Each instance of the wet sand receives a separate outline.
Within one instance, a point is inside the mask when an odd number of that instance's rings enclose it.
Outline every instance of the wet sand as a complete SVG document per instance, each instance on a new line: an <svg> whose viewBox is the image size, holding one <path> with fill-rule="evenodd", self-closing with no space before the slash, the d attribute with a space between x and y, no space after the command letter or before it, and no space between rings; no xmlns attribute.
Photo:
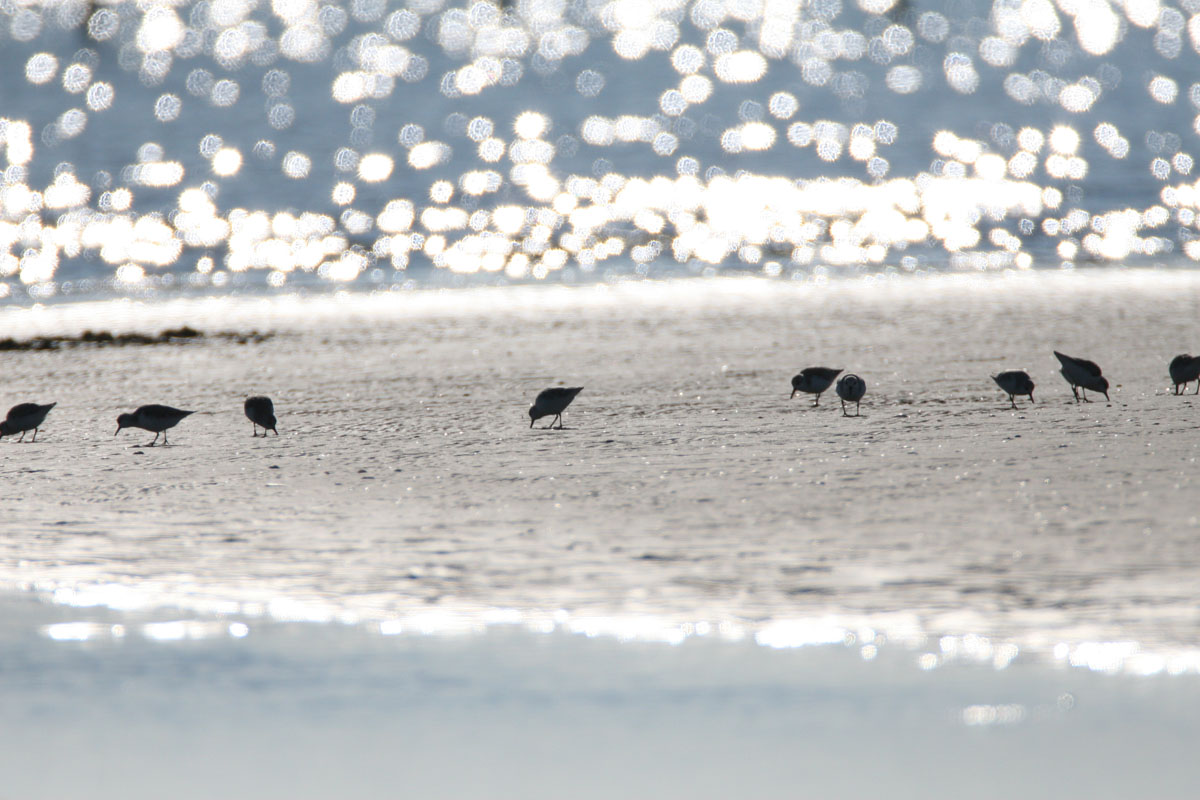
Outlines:
<svg viewBox="0 0 1200 800"><path fill-rule="evenodd" d="M412 628L470 627L498 612L537 623L671 640L690 624L726 625L774 641L792 636L791 620L876 629L903 643L976 633L1048 657L1137 672L1195 670L1200 624L1193 597L1200 571L1195 492L1197 398L1171 395L1165 369L1171 356L1200 346L1195 316L1200 277L1166 271L941 278L804 286L745 280L548 289L537 287L327 298L116 303L5 312L0 337L77 334L85 328L150 332L184 324L203 330L257 330L274 334L258 344L215 339L163 346L12 353L5 357L7 401L59 401L36 444L0 443L10 498L0 541L0 583L120 607L162 604L299 619L387 620ZM789 396L791 375L812 363L847 368L869 384L860 419L843 417L831 391L817 408ZM1057 370L1053 349L1094 359L1113 382L1112 403L1076 404ZM170 432L171 447L142 448L152 434L115 430L115 415L151 401L198 411ZM550 385L584 385L561 431L529 430L525 410L537 391ZM1031 371L1037 402L1014 410L988 376L1008 367ZM281 435L254 439L240 402L251 393L274 397Z"/></svg>

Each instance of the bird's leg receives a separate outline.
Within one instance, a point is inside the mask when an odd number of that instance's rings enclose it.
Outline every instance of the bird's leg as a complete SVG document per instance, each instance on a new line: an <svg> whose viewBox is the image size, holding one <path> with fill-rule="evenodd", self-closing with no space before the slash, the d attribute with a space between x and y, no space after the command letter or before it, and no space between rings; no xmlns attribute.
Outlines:
<svg viewBox="0 0 1200 800"><path fill-rule="evenodd" d="M1074 398L1076 403L1080 402L1079 398L1078 389L1073 383L1071 386Z"/></svg>
<svg viewBox="0 0 1200 800"><path fill-rule="evenodd" d="M1193 394L1200 394L1200 379L1198 379L1197 382L1197 389L1195 393Z"/></svg>
<svg viewBox="0 0 1200 800"><path fill-rule="evenodd" d="M33 437L31 438L31 442L36 442L36 437L39 430L39 428L35 427Z"/></svg>
<svg viewBox="0 0 1200 800"><path fill-rule="evenodd" d="M1086 389L1085 387L1081 387L1082 396L1083 398L1083 402L1085 402L1090 403L1091 401L1087 399L1086 393Z"/></svg>
<svg viewBox="0 0 1200 800"><path fill-rule="evenodd" d="M562 417L561 413L557 415L558 423L558 429L561 430L563 429Z"/></svg>
<svg viewBox="0 0 1200 800"><path fill-rule="evenodd" d="M278 436L278 432L277 429L274 428L272 429L276 436ZM264 439L265 437L265 430L264 432Z"/></svg>
<svg viewBox="0 0 1200 800"><path fill-rule="evenodd" d="M22 442L25 434L25 431L22 431L21 434L20 438L16 441L21 442Z"/></svg>
<svg viewBox="0 0 1200 800"><path fill-rule="evenodd" d="M849 416L846 410L845 401L841 399L841 403L843 414L843 416Z"/></svg>
<svg viewBox="0 0 1200 800"><path fill-rule="evenodd" d="M1029 396L1031 403L1035 402L1034 399L1032 391L1029 394Z"/></svg>
<svg viewBox="0 0 1200 800"><path fill-rule="evenodd" d="M856 415L854 416L861 416L860 403L860 401L856 401Z"/></svg>
<svg viewBox="0 0 1200 800"><path fill-rule="evenodd" d="M1010 402L1012 405L1013 410L1014 409L1018 409L1015 403L1015 397L1014 395L1010 395Z"/></svg>
<svg viewBox="0 0 1200 800"><path fill-rule="evenodd" d="M164 446L167 446L169 444L167 436L167 432L164 430L162 433Z"/></svg>
<svg viewBox="0 0 1200 800"><path fill-rule="evenodd" d="M252 421L252 438L256 438L257 436L257 424Z"/></svg>

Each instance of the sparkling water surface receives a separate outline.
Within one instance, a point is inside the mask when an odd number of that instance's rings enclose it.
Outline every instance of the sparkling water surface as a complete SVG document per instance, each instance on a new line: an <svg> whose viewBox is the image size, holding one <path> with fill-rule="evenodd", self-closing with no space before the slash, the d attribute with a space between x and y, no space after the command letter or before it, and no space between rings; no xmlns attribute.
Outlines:
<svg viewBox="0 0 1200 800"><path fill-rule="evenodd" d="M1191 262L1199 258L1193 169L1200 84L1194 83L1199 8L1194 2L1038 0L952 3L876 0L761 3L718 0L576 0L349 2L227 0L94 4L69 0L0 7L0 169L0 294L11 304L61 297L331 284L389 288L473 275L486 280L528 281L744 271L805 280L847 274Z"/></svg>

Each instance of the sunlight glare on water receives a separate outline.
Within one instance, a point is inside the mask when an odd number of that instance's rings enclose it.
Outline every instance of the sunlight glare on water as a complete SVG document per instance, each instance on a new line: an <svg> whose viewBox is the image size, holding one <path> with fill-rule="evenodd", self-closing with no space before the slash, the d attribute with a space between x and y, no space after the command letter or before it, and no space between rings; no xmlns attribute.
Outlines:
<svg viewBox="0 0 1200 800"><path fill-rule="evenodd" d="M1 60L16 80L0 118L0 294L11 303L107 287L120 293L157 291L164 276L191 273L179 286L277 288L293 281L355 283L382 266L384 288L444 275L496 275L512 280L689 274L736 270L794 279L893 271L978 270L1200 260L1194 164L1200 85L1188 81L1197 60L1197 11L1190 3L1033 1L937 10L884 1L749 4L711 0L609 0L585 4L409 1L391 10L380 4L321 5L301 0L265 4L224 0L213 3L29 3L0 9ZM269 221L284 218L325 221L300 237Z"/></svg>

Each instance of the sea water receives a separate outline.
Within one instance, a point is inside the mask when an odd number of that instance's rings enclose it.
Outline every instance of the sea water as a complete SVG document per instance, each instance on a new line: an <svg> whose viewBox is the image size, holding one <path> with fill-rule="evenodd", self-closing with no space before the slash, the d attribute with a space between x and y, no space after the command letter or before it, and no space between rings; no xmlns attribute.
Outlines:
<svg viewBox="0 0 1200 800"><path fill-rule="evenodd" d="M558 0L320 4L316 2L87 3L16 4L1 11L0 94L0 280L6 303L25 304L57 297L332 285L381 289L460 280L553 281L745 271L773 278L806 280L867 273L1055 268L1084 264L1188 264L1199 258L1193 169L1200 86L1191 82L1198 49L1191 2L909 2L820 0L808 3Z"/></svg>

